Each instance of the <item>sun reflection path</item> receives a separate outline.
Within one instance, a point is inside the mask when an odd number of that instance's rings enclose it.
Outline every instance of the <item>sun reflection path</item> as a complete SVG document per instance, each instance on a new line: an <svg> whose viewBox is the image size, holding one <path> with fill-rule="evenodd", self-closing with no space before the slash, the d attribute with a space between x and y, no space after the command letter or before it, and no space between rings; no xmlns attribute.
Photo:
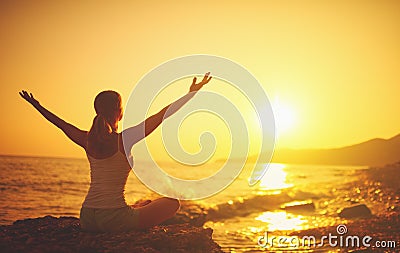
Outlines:
<svg viewBox="0 0 400 253"><path fill-rule="evenodd" d="M309 217L297 214L289 213L284 210L278 210L272 211L263 212L254 219L264 223L268 231L286 231L301 230L309 227ZM287 188L291 187L294 185L287 182L287 172L285 171L286 165L282 164L274 163L267 165L263 165L269 167L266 173L262 178L259 185L259 189L263 191L280 191Z"/></svg>
<svg viewBox="0 0 400 253"><path fill-rule="evenodd" d="M259 188L262 190L279 190L291 187L294 185L287 183L287 172L284 170L286 166L287 165L275 163L270 163L269 165L265 164L264 166L268 166L268 169L264 176L262 177L260 181Z"/></svg>
<svg viewBox="0 0 400 253"><path fill-rule="evenodd" d="M278 211L274 212L265 212L261 214L257 217L255 219L263 222L267 224L266 227L268 231L278 231L299 230L304 229L308 221L305 217L301 215L297 215L285 212L286 211Z"/></svg>

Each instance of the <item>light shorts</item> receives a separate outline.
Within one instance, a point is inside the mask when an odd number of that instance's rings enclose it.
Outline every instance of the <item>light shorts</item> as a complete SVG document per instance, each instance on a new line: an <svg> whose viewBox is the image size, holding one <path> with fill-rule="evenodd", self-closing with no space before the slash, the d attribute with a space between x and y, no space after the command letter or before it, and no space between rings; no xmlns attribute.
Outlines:
<svg viewBox="0 0 400 253"><path fill-rule="evenodd" d="M80 211L80 223L82 230L90 232L122 232L134 230L138 228L139 215L138 211L129 206L124 207L112 209L106 209L92 208L82 207Z"/></svg>

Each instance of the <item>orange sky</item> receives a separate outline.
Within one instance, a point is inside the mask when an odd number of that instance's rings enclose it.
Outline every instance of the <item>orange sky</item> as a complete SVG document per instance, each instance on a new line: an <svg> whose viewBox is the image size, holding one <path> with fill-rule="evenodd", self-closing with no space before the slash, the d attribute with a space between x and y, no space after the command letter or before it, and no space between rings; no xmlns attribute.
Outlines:
<svg viewBox="0 0 400 253"><path fill-rule="evenodd" d="M294 125L279 136L278 147L304 148L335 147L352 144L376 137L388 138L400 132L400 109L398 98L400 91L400 76L398 72L400 64L400 1L250 1L208 1L129 1L116 3L97 1L0 1L1 56L0 65L2 124L0 154L83 157L84 153L67 140L63 134L44 120L26 103L18 97L18 90L23 89L33 92L43 105L68 121L86 130L90 127L94 113L92 104L95 96L100 90L111 89L119 91L125 101L137 81L150 70L164 61L184 55L197 54L208 54L226 57L243 65L260 81L271 100L279 98L279 102L291 110L296 119Z"/></svg>

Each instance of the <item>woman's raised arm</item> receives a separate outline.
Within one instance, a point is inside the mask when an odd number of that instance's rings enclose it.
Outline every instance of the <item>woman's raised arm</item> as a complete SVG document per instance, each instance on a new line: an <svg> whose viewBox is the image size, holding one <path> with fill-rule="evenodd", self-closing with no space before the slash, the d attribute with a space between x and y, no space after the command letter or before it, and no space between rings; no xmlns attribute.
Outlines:
<svg viewBox="0 0 400 253"><path fill-rule="evenodd" d="M197 79L198 78L194 77L188 93L174 102L168 105L161 110L156 114L151 116L144 121L137 125L129 128L123 131L124 136L124 140L130 141L129 143L125 143L125 147L130 149L133 145L147 136L155 130L162 122L164 120L174 114L194 96L201 88L211 80L210 71L203 76L202 82L196 83Z"/></svg>
<svg viewBox="0 0 400 253"><path fill-rule="evenodd" d="M79 129L71 124L66 122L45 108L33 97L32 93L29 93L23 90L24 91L19 92L20 96L28 102L46 118L46 119L59 128L66 134L68 138L78 145L86 149L87 137L87 132Z"/></svg>

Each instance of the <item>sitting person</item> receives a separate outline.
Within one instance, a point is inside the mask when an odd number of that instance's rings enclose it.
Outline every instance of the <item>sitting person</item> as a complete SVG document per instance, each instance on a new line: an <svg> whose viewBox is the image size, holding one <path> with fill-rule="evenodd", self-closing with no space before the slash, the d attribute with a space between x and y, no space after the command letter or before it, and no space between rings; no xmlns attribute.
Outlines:
<svg viewBox="0 0 400 253"><path fill-rule="evenodd" d="M117 232L148 228L160 223L172 217L180 208L179 200L165 197L131 206L126 203L124 193L125 186L131 168L122 143L122 133L117 132L119 122L122 118L123 113L121 97L116 91L103 91L96 96L94 103L96 114L90 131L84 131L66 122L42 106L32 95L22 90L19 94L44 116L48 120L63 131L72 141L84 149L90 164L90 187L82 206L80 213L80 222L82 230L94 232ZM163 121L181 108L187 102L206 84L211 80L208 72L200 83L196 83L196 77L190 87L189 93L174 102L174 106L169 109L172 104L168 105L159 112L137 125L126 129L124 133L130 138L124 139L126 148L130 151L133 145L153 132Z"/></svg>

